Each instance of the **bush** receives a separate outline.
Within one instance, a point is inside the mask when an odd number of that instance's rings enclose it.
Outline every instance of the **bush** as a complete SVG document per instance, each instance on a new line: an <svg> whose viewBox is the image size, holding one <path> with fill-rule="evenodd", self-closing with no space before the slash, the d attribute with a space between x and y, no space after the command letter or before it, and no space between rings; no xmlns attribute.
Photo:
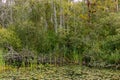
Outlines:
<svg viewBox="0 0 120 80"><path fill-rule="evenodd" d="M27 49L23 49L20 53L20 54L22 57L22 62L23 62L25 66L29 66L29 65L34 63L35 55L33 52Z"/></svg>
<svg viewBox="0 0 120 80"><path fill-rule="evenodd" d="M94 62L96 64L97 61L99 64L99 65L103 63L104 61L104 65L113 64L120 64L119 61L120 63L120 57L119 59L120 53L119 55L120 51L120 33L119 28L120 30L119 24L120 26L119 19L120 21L119 13L115 14L111 14L111 12L109 15L103 18L101 18L95 22L93 24L94 28L90 34L88 34L89 37L92 32L93 33L95 34L91 36L93 37L90 37L91 44L89 44L90 48L89 49L85 49L84 53L87 55L92 56L91 62L92 66Z"/></svg>
<svg viewBox="0 0 120 80"><path fill-rule="evenodd" d="M19 49L21 46L21 42L19 38L14 31L8 30L10 29L0 28L0 44L2 47L11 46L15 49Z"/></svg>
<svg viewBox="0 0 120 80"><path fill-rule="evenodd" d="M22 66L22 56L18 53L13 50L10 50L4 57L5 64L8 65L17 66L18 68Z"/></svg>
<svg viewBox="0 0 120 80"><path fill-rule="evenodd" d="M9 52L6 54L5 53L4 60L6 65L10 65L19 67L22 66L31 66L29 65L34 63L32 62L36 63L34 62L35 56L33 52L28 50L29 49L24 49L19 53L18 53L11 48Z"/></svg>

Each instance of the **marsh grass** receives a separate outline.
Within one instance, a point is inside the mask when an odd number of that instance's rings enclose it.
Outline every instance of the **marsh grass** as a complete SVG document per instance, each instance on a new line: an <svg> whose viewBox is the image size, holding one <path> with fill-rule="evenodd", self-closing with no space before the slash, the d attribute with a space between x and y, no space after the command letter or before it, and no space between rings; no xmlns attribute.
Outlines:
<svg viewBox="0 0 120 80"><path fill-rule="evenodd" d="M0 72L5 69L6 69L3 59L3 52L1 48L0 49Z"/></svg>
<svg viewBox="0 0 120 80"><path fill-rule="evenodd" d="M3 55L2 49L0 49L0 66L4 65L3 64L3 58L2 53Z"/></svg>
<svg viewBox="0 0 120 80"><path fill-rule="evenodd" d="M81 68L81 66L77 65L73 65L59 66L55 67L57 66L47 64L43 65L41 64L37 66L33 64L34 68L30 67L25 67L27 68L23 67L19 68L19 70L18 70L15 68L8 66L5 67L4 71L0 72L0 79L5 80L13 80L14 77L15 79L16 80L24 80L22 79L27 80L119 80L120 78L120 72L118 69L117 71L104 69L98 69L85 67Z"/></svg>

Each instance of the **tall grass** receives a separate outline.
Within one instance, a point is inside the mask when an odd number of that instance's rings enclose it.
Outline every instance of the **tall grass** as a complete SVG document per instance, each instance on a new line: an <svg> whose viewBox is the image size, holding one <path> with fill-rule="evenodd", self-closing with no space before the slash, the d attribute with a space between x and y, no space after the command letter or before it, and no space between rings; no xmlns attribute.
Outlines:
<svg viewBox="0 0 120 80"><path fill-rule="evenodd" d="M3 52L1 48L0 51L0 66L3 66L4 62L3 61Z"/></svg>
<svg viewBox="0 0 120 80"><path fill-rule="evenodd" d="M5 68L3 60L3 52L1 48L0 49L0 72L4 70Z"/></svg>

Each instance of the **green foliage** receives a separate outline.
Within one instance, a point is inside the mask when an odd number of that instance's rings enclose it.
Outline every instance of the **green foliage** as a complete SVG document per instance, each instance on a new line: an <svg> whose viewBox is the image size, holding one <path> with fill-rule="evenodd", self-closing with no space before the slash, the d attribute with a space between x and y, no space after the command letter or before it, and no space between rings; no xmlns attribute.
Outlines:
<svg viewBox="0 0 120 80"><path fill-rule="evenodd" d="M81 57L82 56L88 56L91 58L91 62L96 62L96 61L109 63L111 62L115 63L119 61L119 58L116 56L119 56L120 40L120 22L119 24L120 18L120 12L116 13L115 11L115 7L114 2L107 0L106 1L94 0L91 4L89 8L88 7L85 2L72 3L66 0L61 0L57 1L53 0L47 1L49 0L31 0L23 2L19 0L18 0L15 5L11 8L13 16L10 17L14 20L13 21L6 29L2 28L0 30L0 45L9 45L13 46L14 49L25 48L34 51L39 54L44 53L42 54L55 53L56 57L63 55L65 59L66 58L70 60L73 62L77 63ZM93 12L90 11L95 11Z"/></svg>
<svg viewBox="0 0 120 80"><path fill-rule="evenodd" d="M36 27L34 27L34 23L33 23L30 21L26 21L18 25L17 23L15 26L12 26L11 25L10 30L14 31L21 41L22 47L23 48L27 48L25 47L31 46L32 49L34 46L35 45L30 45L36 43L37 36L36 30L37 31ZM36 38L34 38L35 36ZM17 25L17 26L16 27L16 25Z"/></svg>
<svg viewBox="0 0 120 80"><path fill-rule="evenodd" d="M110 54L110 56L109 54L107 59L108 63L115 64L120 64L119 60L120 62L120 53L119 55L120 51L119 50L115 50L117 51L113 51L115 52Z"/></svg>
<svg viewBox="0 0 120 80"><path fill-rule="evenodd" d="M3 58L3 52L1 48L0 49L0 66L4 65Z"/></svg>
<svg viewBox="0 0 120 80"><path fill-rule="evenodd" d="M21 42L19 38L14 31L12 31L8 29L0 28L0 45L4 47L11 45L12 46L16 49L19 49L21 46Z"/></svg>

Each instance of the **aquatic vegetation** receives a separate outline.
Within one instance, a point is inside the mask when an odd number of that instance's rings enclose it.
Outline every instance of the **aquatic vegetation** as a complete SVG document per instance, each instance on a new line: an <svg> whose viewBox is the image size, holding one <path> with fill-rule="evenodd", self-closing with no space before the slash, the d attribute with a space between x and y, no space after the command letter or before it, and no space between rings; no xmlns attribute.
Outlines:
<svg viewBox="0 0 120 80"><path fill-rule="evenodd" d="M9 80L11 79L14 80L12 79L17 80L95 80L93 79L99 80L97 79L102 80L110 79L109 80L111 79L114 80L119 80L120 78L120 70L113 70L103 69L99 69L91 68L93 69L86 67L82 67L82 69L79 65L71 66L73 65L68 65L60 67L61 66L56 67L52 65L47 65L47 64L45 65L39 65L33 68L29 67L23 67L18 70L14 68L12 68L6 69L1 72L0 73L0 79Z"/></svg>

